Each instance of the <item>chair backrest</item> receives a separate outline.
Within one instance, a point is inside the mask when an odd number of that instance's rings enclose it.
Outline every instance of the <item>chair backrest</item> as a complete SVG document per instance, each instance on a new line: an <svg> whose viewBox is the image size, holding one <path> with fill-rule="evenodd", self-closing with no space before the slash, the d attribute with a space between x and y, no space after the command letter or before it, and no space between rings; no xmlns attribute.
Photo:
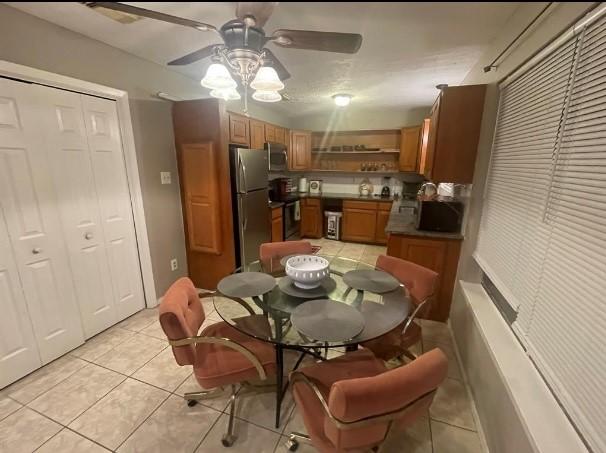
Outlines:
<svg viewBox="0 0 606 453"><path fill-rule="evenodd" d="M438 277L438 273L415 263L391 256L380 255L376 262L376 268L387 272L394 276L399 281L406 286L414 302L416 306L433 295Z"/></svg>
<svg viewBox="0 0 606 453"><path fill-rule="evenodd" d="M183 277L172 284L165 294L159 307L159 321L164 332L169 340L176 340L196 336L201 326L205 319L204 309L193 283L189 278ZM176 360L179 365L193 365L195 362L195 344L182 346L173 346L172 349Z"/></svg>
<svg viewBox="0 0 606 453"><path fill-rule="evenodd" d="M331 387L328 400L328 404L331 414L342 422L352 422L388 414L389 420L381 419L373 423L372 419L367 421L367 426L348 429L339 428L327 418L324 424L325 434L338 449L347 449L365 446L382 441L388 428L390 421L401 427L408 426L420 416L424 415L431 404L436 390L447 377L448 363L446 356L441 350L436 348L420 356L415 360L404 366L390 370L372 377L349 379L335 382Z"/></svg>
<svg viewBox="0 0 606 453"><path fill-rule="evenodd" d="M274 258L279 258L293 254L310 254L313 252L313 248L310 242L301 240L299 241L290 241L266 243L261 244L259 254L261 260L266 260Z"/></svg>

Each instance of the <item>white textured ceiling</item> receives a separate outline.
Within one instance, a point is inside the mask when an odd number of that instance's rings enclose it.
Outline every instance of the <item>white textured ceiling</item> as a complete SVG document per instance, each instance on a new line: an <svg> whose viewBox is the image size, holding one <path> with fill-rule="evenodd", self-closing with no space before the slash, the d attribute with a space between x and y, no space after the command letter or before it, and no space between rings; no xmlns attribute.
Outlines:
<svg viewBox="0 0 606 453"><path fill-rule="evenodd" d="M416 2L408 3L303 2L279 4L265 27L267 35L278 28L361 33L364 39L358 54L352 55L282 48L267 44L293 76L286 83L286 91L293 100L272 105L272 109L280 110L292 117L331 110L333 106L331 96L339 91L353 94L355 106L368 109L395 108L410 109L430 105L436 97L435 85L439 83L458 85L500 31L519 3L452 2L448 3ZM13 7L151 61L162 64L219 40L216 34L198 31L149 19L145 19L128 25L119 24L75 2L40 3L36 2L7 3ZM131 4L220 26L235 16L235 3L131 2ZM205 61L173 69L197 80L201 79L209 62Z"/></svg>

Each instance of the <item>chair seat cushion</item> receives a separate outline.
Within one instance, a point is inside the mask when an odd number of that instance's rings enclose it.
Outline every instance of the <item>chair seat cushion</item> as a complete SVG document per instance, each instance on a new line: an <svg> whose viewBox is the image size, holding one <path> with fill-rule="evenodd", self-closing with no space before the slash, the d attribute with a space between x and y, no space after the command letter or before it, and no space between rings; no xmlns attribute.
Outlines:
<svg viewBox="0 0 606 453"><path fill-rule="evenodd" d="M196 347L196 362L194 368L194 374L199 384L204 388L211 388L233 384L248 380L258 379L259 375L253 363L244 355L238 351L222 345L199 343ZM271 343L260 341L242 333L225 322L219 322L205 328L199 335L209 337L227 338L245 347L257 357L264 369L268 377L274 375L276 370L275 361L275 350Z"/></svg>
<svg viewBox="0 0 606 453"><path fill-rule="evenodd" d="M410 324L404 336L401 334L407 320L402 323L387 333L378 338L362 343L362 346L371 350L376 356L386 361L402 355L403 351L411 347L422 339L422 331L420 326L414 321Z"/></svg>
<svg viewBox="0 0 606 453"><path fill-rule="evenodd" d="M370 350L359 350L328 361L303 368L299 370L317 385L325 400L328 401L331 387L334 382L349 379L374 376L385 372L386 368L383 362L375 357ZM297 405L300 409L306 427L314 445L322 452L336 452L334 445L325 434L325 426L330 423L321 404L310 389L304 384L298 383L293 386L293 392ZM355 435L356 439L351 439L356 446L355 451L367 442L368 445L374 445L377 439L384 435L385 427L369 427L372 429L359 431Z"/></svg>

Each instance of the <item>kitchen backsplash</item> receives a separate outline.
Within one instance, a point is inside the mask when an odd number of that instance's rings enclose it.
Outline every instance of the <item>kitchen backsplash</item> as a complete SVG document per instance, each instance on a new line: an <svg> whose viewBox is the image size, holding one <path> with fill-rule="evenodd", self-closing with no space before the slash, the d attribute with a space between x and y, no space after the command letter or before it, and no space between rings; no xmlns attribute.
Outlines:
<svg viewBox="0 0 606 453"><path fill-rule="evenodd" d="M328 193L338 193L355 194L359 193L359 185L366 177L370 181L374 189L373 194L379 194L384 185L389 185L392 194L400 194L402 191L402 182L422 182L424 177L414 174L400 174L396 176L391 176L388 181L381 176L370 173L353 176L333 175L328 175L324 173L318 173L310 172L302 175L300 174L295 175L291 174L285 175L274 173L270 174L270 179L281 177L290 177L293 181L293 187L297 189L299 178L303 176L307 178L308 182L312 180L322 180L322 191Z"/></svg>

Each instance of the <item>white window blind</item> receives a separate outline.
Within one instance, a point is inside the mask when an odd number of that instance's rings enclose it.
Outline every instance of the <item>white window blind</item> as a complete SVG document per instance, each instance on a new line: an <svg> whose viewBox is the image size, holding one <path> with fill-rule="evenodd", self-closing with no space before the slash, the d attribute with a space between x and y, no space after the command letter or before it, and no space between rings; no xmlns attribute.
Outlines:
<svg viewBox="0 0 606 453"><path fill-rule="evenodd" d="M583 29L516 79L501 87L500 102L478 243L474 256L485 272L519 315L513 326L532 359L592 451L606 453L606 275L606 21L602 18Z"/></svg>

